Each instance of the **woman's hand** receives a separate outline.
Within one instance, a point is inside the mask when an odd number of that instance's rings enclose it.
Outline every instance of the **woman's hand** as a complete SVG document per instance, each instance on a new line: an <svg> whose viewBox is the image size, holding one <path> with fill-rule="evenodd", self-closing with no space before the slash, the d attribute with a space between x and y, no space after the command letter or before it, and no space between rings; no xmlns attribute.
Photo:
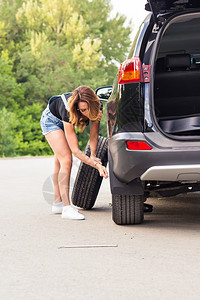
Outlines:
<svg viewBox="0 0 200 300"><path fill-rule="evenodd" d="M98 169L100 176L103 176L106 180L108 178L108 174L107 169L103 166L101 164L97 163L96 166L97 170Z"/></svg>
<svg viewBox="0 0 200 300"><path fill-rule="evenodd" d="M97 163L102 164L101 159L96 157L95 155L90 155L90 158L95 162L93 163Z"/></svg>

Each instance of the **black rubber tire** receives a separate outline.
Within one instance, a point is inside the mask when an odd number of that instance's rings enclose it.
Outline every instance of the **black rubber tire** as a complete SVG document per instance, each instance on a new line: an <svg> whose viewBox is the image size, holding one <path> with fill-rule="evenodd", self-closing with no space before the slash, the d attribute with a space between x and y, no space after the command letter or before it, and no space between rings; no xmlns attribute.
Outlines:
<svg viewBox="0 0 200 300"><path fill-rule="evenodd" d="M94 205L101 185L103 177L100 176L98 170L82 162L81 161L77 174L72 193L72 202L74 205L87 210L91 209ZM106 138L99 136L97 149L96 156L101 159L103 165L106 167L108 161L107 146L108 148L107 140ZM85 154L90 157L90 150L89 141L85 149Z"/></svg>
<svg viewBox="0 0 200 300"><path fill-rule="evenodd" d="M142 195L123 195L113 194L112 197L112 214L113 220L116 224L121 225L128 225L139 224L143 222L144 216L144 196Z"/></svg>

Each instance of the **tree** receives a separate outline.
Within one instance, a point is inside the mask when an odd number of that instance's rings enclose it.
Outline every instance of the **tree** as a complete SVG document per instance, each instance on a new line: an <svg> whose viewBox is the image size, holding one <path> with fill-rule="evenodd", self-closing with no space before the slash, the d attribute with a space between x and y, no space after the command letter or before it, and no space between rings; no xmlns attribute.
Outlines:
<svg viewBox="0 0 200 300"><path fill-rule="evenodd" d="M52 155L53 153L51 149L46 141L44 136L41 133L40 122L40 118L42 110L42 105L37 103L31 105L26 107L18 112L19 120L20 120L17 125L15 129L17 138L17 154L20 155Z"/></svg>
<svg viewBox="0 0 200 300"><path fill-rule="evenodd" d="M0 58L0 108L4 108L3 107L7 108L11 111L13 111L20 106L22 107L24 104L24 94L20 83L19 85L16 80L15 75L12 71L13 65L12 61L8 58L8 56L7 52L2 52Z"/></svg>
<svg viewBox="0 0 200 300"><path fill-rule="evenodd" d="M9 112L4 106L4 108L0 110L0 157L13 156L17 155L16 154L17 148L17 142L16 138L14 134L14 130L16 127L18 122L16 117L15 113Z"/></svg>
<svg viewBox="0 0 200 300"><path fill-rule="evenodd" d="M125 17L117 15L112 19L109 18L110 8L110 1L104 0L95 0L91 1L85 0L78 1L64 0L28 0L19 8L16 15L17 25L26 43L26 47L23 47L20 56L17 71L22 65L25 69L24 59L29 51L35 58L34 60L35 68L33 71L39 81L44 80L45 86L52 86L52 81L55 82L55 75L57 82L62 82L62 88L59 84L59 89L70 91L82 82L95 88L100 84L111 84L113 79L113 69L117 70L115 62L121 62L130 44L129 36L130 34L130 27L124 27ZM24 81L24 77L18 76L18 82ZM46 101L46 96L44 93L42 101ZM72 84L67 84L70 79Z"/></svg>

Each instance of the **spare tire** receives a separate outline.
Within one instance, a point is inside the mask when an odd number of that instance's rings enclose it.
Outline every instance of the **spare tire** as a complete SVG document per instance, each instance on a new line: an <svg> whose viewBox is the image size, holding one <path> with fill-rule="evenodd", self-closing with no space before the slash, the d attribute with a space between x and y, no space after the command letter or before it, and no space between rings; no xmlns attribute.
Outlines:
<svg viewBox="0 0 200 300"><path fill-rule="evenodd" d="M103 177L100 176L98 170L82 162L81 162L79 167L74 185L72 193L72 202L74 205L87 210L91 209L94 205L100 188ZM107 139L99 135L96 156L101 159L102 165L106 167L108 159L107 149L108 145ZM89 157L91 152L89 142L88 142L85 149L85 154Z"/></svg>

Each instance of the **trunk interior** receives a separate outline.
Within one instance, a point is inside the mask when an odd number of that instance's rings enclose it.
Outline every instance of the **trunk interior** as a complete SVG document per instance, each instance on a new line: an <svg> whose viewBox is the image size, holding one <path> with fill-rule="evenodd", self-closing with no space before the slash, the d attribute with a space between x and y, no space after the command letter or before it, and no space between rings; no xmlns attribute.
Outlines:
<svg viewBox="0 0 200 300"><path fill-rule="evenodd" d="M154 93L154 102L155 114L159 125L163 131L169 134L179 136L200 136L200 13L196 13L184 14L173 19L166 27L161 38L156 60L155 70Z"/></svg>

